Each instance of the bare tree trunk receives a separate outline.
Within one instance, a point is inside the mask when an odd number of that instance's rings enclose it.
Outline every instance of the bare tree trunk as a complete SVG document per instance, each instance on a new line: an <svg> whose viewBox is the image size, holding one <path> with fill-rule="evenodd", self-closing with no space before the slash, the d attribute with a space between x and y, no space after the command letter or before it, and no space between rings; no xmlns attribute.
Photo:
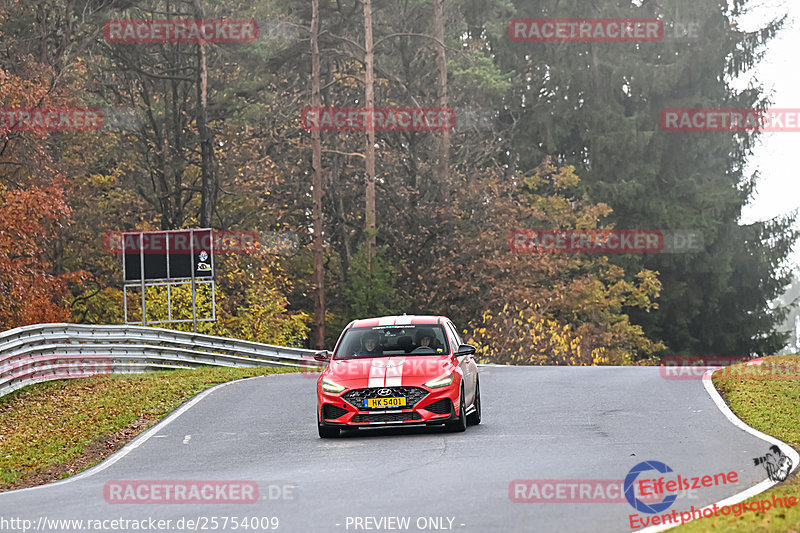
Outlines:
<svg viewBox="0 0 800 533"><path fill-rule="evenodd" d="M372 120L372 112L374 108L374 76L373 63L374 57L372 27L371 0L362 0L364 8L365 40L365 69L365 105L369 118L367 126L367 136L365 156L366 164L366 200L365 215L368 257L368 267L371 272L372 259L375 255L376 233L375 190L375 134Z"/></svg>
<svg viewBox="0 0 800 533"><path fill-rule="evenodd" d="M321 133L317 128L311 130L312 144L313 190L312 202L313 252L314 321L314 346L318 349L324 349L325 317L323 254L323 214L322 210L323 182L321 156ZM312 75L311 106L316 109L321 108L320 85L320 64L318 40L319 30L319 0L312 0L312 14L310 35L311 39Z"/></svg>
<svg viewBox="0 0 800 533"><path fill-rule="evenodd" d="M39 62L43 64L49 64L47 41L47 11L43 2L37 5L37 21L39 24Z"/></svg>
<svg viewBox="0 0 800 533"><path fill-rule="evenodd" d="M435 37L437 41L437 65L439 72L438 94L439 98L439 107L443 109L448 107L447 82L447 72L446 53L444 41L445 35L444 27L443 0L434 0L434 19ZM448 176L449 172L449 155L450 143L449 130L444 129L440 135L438 144L439 152L435 173L441 201L449 202L449 193L450 189Z"/></svg>
<svg viewBox="0 0 800 533"><path fill-rule="evenodd" d="M198 98L197 125L200 138L201 154L201 204L200 223L201 227L211 227L213 214L216 202L217 189L214 174L214 158L213 137L207 125L208 121L207 110L208 106L207 97L207 85L208 79L206 43L201 40L198 44ZM199 0L194 0L193 2L196 18L201 19L205 18Z"/></svg>

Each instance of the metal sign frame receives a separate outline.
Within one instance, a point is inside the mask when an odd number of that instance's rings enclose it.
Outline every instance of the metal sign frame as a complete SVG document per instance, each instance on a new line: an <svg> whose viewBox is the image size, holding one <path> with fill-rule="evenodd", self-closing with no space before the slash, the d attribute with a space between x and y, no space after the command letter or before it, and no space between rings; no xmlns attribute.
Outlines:
<svg viewBox="0 0 800 533"><path fill-rule="evenodd" d="M197 333L197 322L216 322L215 274L213 229L209 228L194 228L179 230L129 231L121 232L123 244L122 258L123 274L123 303L125 324L132 325L141 325L169 323L193 323L193 331ZM155 234L186 233L187 231L190 237L191 277L169 278L170 274L169 245L170 239L166 238L166 248L165 252L167 275L167 279L146 280L145 272L144 249L144 234ZM167 286L168 319L164 320L147 321L146 313L147 305L146 288L157 286ZM195 232L209 232L211 236L209 256L211 271L210 278L202 277L199 281L195 274ZM171 287L175 286L191 284L192 300L192 319L172 319ZM127 243L125 235L138 235L140 270L140 280L136 282L127 281L125 244ZM198 284L211 284L212 316L207 318L197 318L196 292ZM139 288L141 292L142 321L128 321L128 289Z"/></svg>

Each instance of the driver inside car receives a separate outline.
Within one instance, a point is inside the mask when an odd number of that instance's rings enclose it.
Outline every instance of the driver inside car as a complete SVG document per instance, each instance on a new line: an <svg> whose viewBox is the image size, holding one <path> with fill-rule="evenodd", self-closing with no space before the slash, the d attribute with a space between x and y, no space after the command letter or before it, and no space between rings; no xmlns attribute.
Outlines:
<svg viewBox="0 0 800 533"><path fill-rule="evenodd" d="M416 338L416 343L419 348L428 348L432 350L439 347L435 335L432 330L425 328L421 328L417 331Z"/></svg>
<svg viewBox="0 0 800 533"><path fill-rule="evenodd" d="M373 331L371 331L364 334L361 340L362 344L362 350L357 354L361 356L383 355L383 350L380 344L380 334Z"/></svg>

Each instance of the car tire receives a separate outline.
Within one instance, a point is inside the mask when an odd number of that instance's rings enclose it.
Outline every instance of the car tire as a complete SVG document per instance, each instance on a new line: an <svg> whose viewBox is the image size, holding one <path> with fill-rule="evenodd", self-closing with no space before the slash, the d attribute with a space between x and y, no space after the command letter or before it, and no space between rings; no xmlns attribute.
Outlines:
<svg viewBox="0 0 800 533"><path fill-rule="evenodd" d="M340 432L339 428L330 427L326 426L318 425L318 432L320 438L334 438L338 437Z"/></svg>
<svg viewBox="0 0 800 533"><path fill-rule="evenodd" d="M318 433L320 438L335 438L339 436L340 432L340 428L336 427L328 426L321 424L318 419Z"/></svg>
<svg viewBox="0 0 800 533"><path fill-rule="evenodd" d="M479 380L476 380L476 384L475 397L473 404L476 410L467 417L467 421L469 425L476 425L480 424L481 420L481 404L480 393Z"/></svg>
<svg viewBox="0 0 800 533"><path fill-rule="evenodd" d="M448 424L448 429L453 432L465 432L467 425L467 417L465 411L466 411L464 391L462 387L460 397L460 402L459 417L454 421Z"/></svg>

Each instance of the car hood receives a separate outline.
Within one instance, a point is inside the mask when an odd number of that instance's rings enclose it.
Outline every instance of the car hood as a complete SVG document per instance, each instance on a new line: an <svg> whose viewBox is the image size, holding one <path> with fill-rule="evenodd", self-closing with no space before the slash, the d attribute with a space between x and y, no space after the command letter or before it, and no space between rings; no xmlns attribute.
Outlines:
<svg viewBox="0 0 800 533"><path fill-rule="evenodd" d="M365 357L341 360L332 360L322 375L348 388L380 387L393 386L418 386L430 380L452 371L456 369L452 357L439 355L423 356L390 356L366 358Z"/></svg>

